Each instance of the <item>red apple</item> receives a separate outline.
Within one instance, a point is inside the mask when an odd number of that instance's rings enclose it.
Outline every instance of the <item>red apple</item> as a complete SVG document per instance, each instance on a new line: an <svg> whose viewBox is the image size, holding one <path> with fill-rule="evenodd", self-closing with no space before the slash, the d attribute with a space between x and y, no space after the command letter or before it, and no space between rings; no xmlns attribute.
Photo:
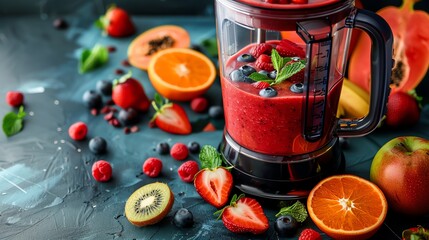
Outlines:
<svg viewBox="0 0 429 240"><path fill-rule="evenodd" d="M429 140L423 138L411 136L406 136L394 138L381 147L374 157L370 170L370 180L380 187L389 203L389 207L398 212L409 215L424 215L429 213Z"/></svg>

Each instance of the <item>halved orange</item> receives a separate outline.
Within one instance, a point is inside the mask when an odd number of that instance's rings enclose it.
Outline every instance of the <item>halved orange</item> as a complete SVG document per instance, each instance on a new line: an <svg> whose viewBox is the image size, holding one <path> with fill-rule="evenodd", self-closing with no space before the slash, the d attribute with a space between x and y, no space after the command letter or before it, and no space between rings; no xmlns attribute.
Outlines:
<svg viewBox="0 0 429 240"><path fill-rule="evenodd" d="M309 215L318 228L334 239L367 239L374 235L384 221L386 216L388 207L386 199L382 191L376 185L369 181L360 177L352 175L337 175L326 178L318 183L312 190L309 195L307 201L307 208Z"/></svg>
<svg viewBox="0 0 429 240"><path fill-rule="evenodd" d="M216 70L212 61L205 55L195 50L184 48L170 48L159 52L152 57L148 67L148 75L151 82L156 91L162 96L171 100L184 101L190 100L205 93L214 82L216 75Z"/></svg>
<svg viewBox="0 0 429 240"><path fill-rule="evenodd" d="M173 48L186 48L190 46L190 37L188 32L183 28L179 26L171 25L164 25L152 28L142 33L133 40L130 44L128 48L128 60L131 65L135 67L139 68L143 70L147 70L148 65L152 56L157 52L164 49Z"/></svg>

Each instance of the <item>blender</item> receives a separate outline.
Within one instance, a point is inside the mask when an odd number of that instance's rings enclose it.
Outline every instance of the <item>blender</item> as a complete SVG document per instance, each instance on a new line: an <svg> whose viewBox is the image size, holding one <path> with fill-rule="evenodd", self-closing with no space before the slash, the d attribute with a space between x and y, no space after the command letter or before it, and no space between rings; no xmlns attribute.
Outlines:
<svg viewBox="0 0 429 240"><path fill-rule="evenodd" d="M306 198L313 186L323 178L341 172L345 164L338 137L364 136L374 130L384 114L388 95L392 65L392 50L393 36L388 24L379 16L371 12L355 8L353 0L310 0L304 4L295 4L288 1L248 0L216 0L216 20L223 105L225 116L225 129L219 148L228 165L232 166L232 172L235 186L244 193L268 199L283 200ZM336 116L347 61L349 42L354 28L362 30L370 36L372 42L371 59L371 91L369 112L365 117L357 119L343 119Z"/></svg>

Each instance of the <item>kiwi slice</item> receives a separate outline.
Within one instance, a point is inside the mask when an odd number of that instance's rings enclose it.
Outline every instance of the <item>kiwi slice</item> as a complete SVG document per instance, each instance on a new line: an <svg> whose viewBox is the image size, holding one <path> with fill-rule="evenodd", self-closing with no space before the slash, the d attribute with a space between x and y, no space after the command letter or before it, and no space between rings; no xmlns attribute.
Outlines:
<svg viewBox="0 0 429 240"><path fill-rule="evenodd" d="M134 225L139 227L154 224L162 220L168 213L171 209L173 205L174 201L174 196L168 185L164 183L154 182L143 186L130 195L125 205L125 215L128 220Z"/></svg>

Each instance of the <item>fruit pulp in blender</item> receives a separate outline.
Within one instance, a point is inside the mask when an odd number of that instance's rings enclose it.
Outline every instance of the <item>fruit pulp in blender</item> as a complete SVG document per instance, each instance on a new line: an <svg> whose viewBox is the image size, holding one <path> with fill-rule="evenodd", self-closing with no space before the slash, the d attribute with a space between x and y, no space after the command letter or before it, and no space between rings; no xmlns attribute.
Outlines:
<svg viewBox="0 0 429 240"><path fill-rule="evenodd" d="M336 125L336 114L341 91L342 77L340 73L335 74L334 80L329 82L325 112L325 118L323 126L323 135L319 140L311 142L304 139L303 132L304 119L303 114L306 99L305 92L300 93L296 93L291 90L291 86L295 84L302 84L304 80L303 70L290 78L278 84L271 86L276 90L277 95L273 97L262 97L259 93L261 89L257 88L252 84L253 80L241 81L231 80L231 73L244 65L252 67L257 71L261 71L256 66L255 62L243 62L236 59L245 54L249 54L252 47L256 46L256 44L250 44L233 55L227 60L221 77L223 101L225 114L225 124L226 130L235 142L236 141L241 146L253 151L265 154L274 155L297 155L312 152L319 149L324 146L333 138L334 128ZM280 41L274 40L266 43L273 45L273 50ZM319 96L315 99L323 97Z"/></svg>

